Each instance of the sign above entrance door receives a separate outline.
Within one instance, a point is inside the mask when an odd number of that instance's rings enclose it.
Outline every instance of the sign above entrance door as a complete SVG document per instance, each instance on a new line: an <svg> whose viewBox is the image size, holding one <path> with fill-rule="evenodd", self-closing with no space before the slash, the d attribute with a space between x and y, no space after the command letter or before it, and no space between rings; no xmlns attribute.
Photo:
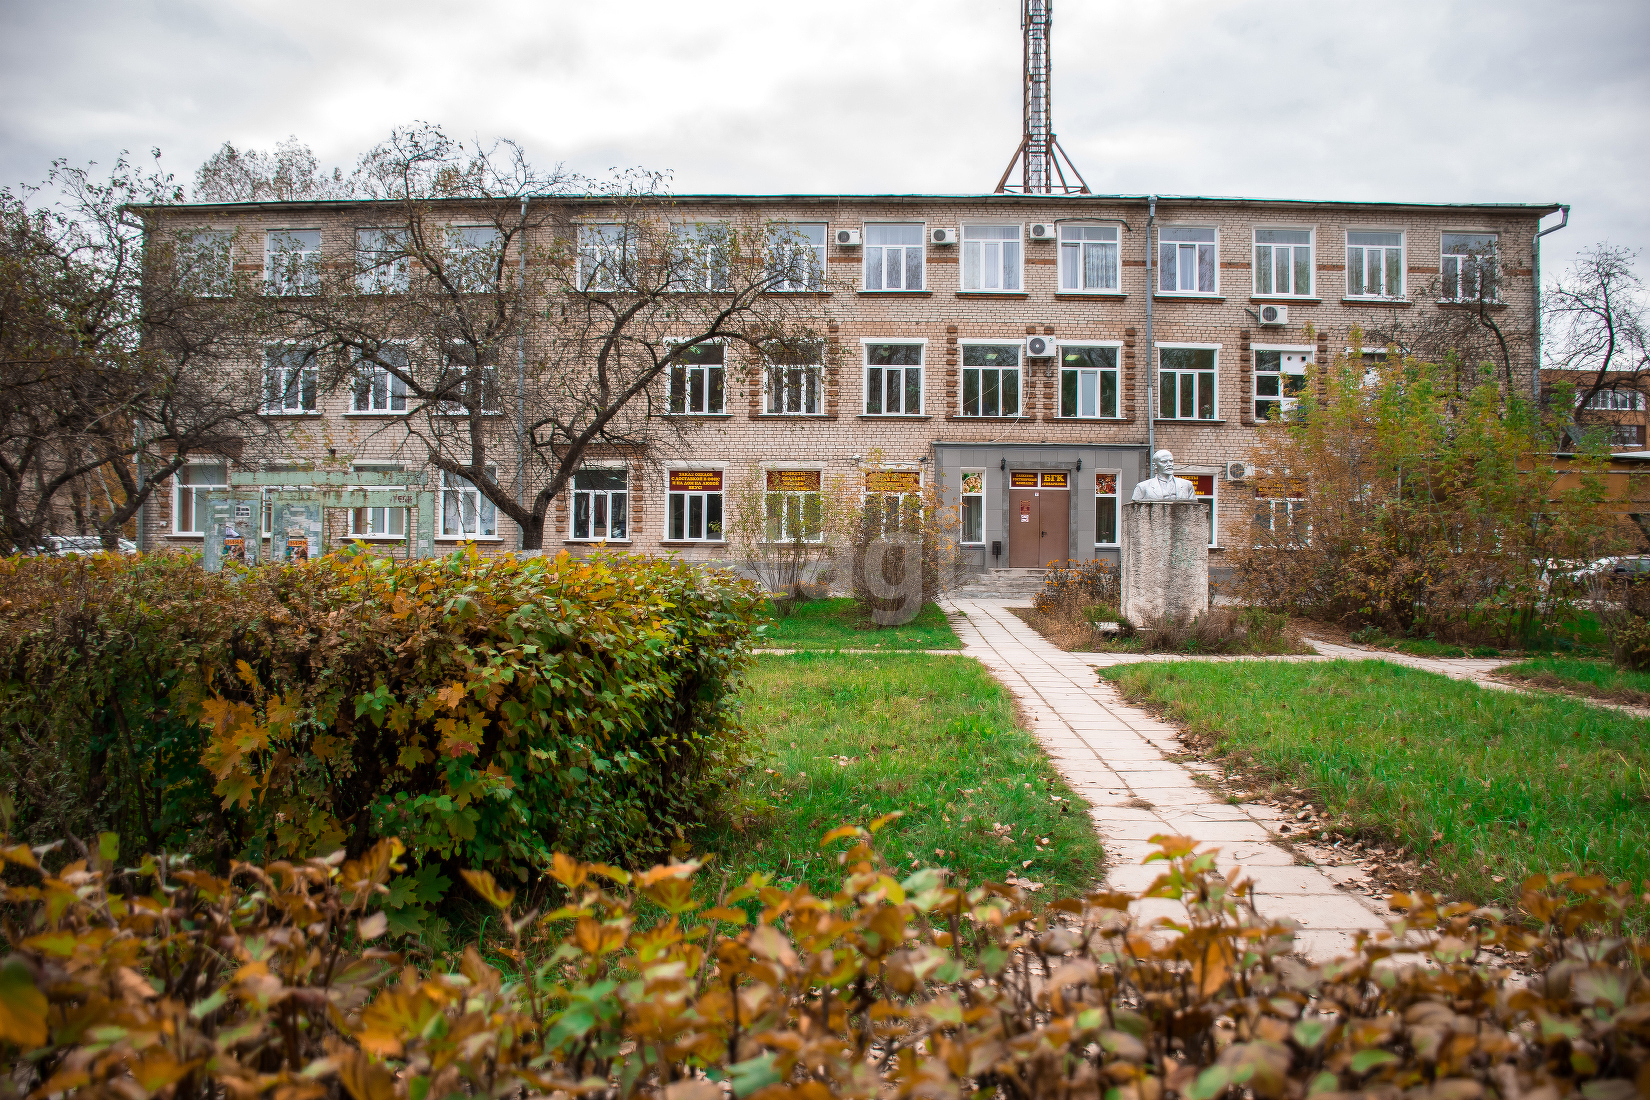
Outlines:
<svg viewBox="0 0 1650 1100"><path fill-rule="evenodd" d="M1010 488L1034 488L1063 489L1069 488L1069 474L1064 471L1011 471L1010 476Z"/></svg>

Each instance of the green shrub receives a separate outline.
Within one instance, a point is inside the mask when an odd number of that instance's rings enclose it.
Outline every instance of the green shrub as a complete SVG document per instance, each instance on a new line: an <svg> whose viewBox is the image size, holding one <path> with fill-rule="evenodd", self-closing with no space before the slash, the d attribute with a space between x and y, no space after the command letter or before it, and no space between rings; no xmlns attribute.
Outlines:
<svg viewBox="0 0 1650 1100"><path fill-rule="evenodd" d="M1623 618L1614 625L1611 634L1613 657L1617 667L1634 671L1650 670L1650 618L1628 617Z"/></svg>
<svg viewBox="0 0 1650 1100"><path fill-rule="evenodd" d="M706 905L690 861L635 874L558 857L552 872L565 891L559 909L519 917L513 894L485 873L466 872L471 889L502 912L502 934L490 945L468 946L452 972L422 972L372 944L387 929L383 904L398 846L387 840L356 860L320 859L211 876L148 857L134 871L114 872L112 843L51 874L25 846L0 850L5 956L0 971L0 1100L66 1095L171 1100L266 1096L279 1100L580 1096L604 1100L801 1100L992 1097L1008 1100L1287 1100L1293 1098L1632 1100L1650 1078L1650 947L1629 932L1637 891L1593 876L1535 876L1522 886L1518 916L1425 895L1392 897L1404 917L1339 961L1315 966L1295 959L1297 922L1256 912L1253 884L1180 837L1155 837L1160 876L1141 895L1103 890L1038 911L1021 886L951 882L938 868L895 869L874 854L865 829L842 827L841 887L824 896L753 877ZM479 947L508 961L506 971L487 964Z"/></svg>
<svg viewBox="0 0 1650 1100"><path fill-rule="evenodd" d="M485 867L512 880L531 881L557 849L620 865L654 857L680 841L739 747L732 692L758 609L750 585L680 563L623 557L484 560L471 554L408 563L335 555L307 564L208 574L184 557L5 560L0 573L0 766L23 834L118 832L130 850L189 851L215 860L304 858L340 848L356 859L381 837L400 838L417 868L396 885L395 902L411 921L442 893L454 866Z"/></svg>

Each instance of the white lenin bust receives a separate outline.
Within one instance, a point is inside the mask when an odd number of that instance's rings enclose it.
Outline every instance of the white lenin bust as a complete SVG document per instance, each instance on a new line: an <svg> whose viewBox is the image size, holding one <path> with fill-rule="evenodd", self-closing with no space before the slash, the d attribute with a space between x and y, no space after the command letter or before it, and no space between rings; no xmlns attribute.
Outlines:
<svg viewBox="0 0 1650 1100"><path fill-rule="evenodd" d="M1134 487L1132 500L1138 502L1152 502L1196 499L1195 485L1190 481L1174 476L1174 460L1170 451L1163 449L1155 452L1152 457L1152 477L1138 482Z"/></svg>

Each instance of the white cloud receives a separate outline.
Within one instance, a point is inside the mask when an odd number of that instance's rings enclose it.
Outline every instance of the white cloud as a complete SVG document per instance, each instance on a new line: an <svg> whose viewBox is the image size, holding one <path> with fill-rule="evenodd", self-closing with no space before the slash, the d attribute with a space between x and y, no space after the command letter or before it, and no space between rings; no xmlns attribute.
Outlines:
<svg viewBox="0 0 1650 1100"><path fill-rule="evenodd" d="M632 165L671 169L680 192L961 192L990 190L1018 140L1020 51L1017 0L841 0L835 3L477 0L462 5L426 0L84 0L78 4L0 0L7 33L0 45L0 175L13 182L40 179L51 156L108 161L117 149L159 147L181 177L225 140L266 149L290 133L311 144L324 165L345 164L399 122L436 120L458 135L516 136L538 159L592 172ZM1650 242L1650 219L1635 193L1650 168L1650 7L1630 0L1552 5L1526 0L1392 0L1381 6L1281 0L1186 0L1152 5L1063 1L1054 13L1055 121L1061 139L1095 190L1436 201L1568 201L1576 206L1570 230L1546 239L1549 265L1600 238L1631 246Z"/></svg>

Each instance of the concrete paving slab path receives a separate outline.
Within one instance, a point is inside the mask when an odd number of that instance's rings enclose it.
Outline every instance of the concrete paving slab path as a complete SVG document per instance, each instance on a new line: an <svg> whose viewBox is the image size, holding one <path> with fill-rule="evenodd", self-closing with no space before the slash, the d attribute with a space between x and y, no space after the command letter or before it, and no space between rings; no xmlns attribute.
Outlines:
<svg viewBox="0 0 1650 1100"><path fill-rule="evenodd" d="M1090 803L1092 818L1108 850L1107 882L1123 889L1142 890L1156 877L1157 869L1141 862L1153 849L1148 837L1162 833L1188 836L1221 849L1218 863L1224 870L1239 865L1257 883L1256 905L1263 915L1293 917L1307 930L1299 940L1303 953L1322 960L1350 951L1355 931L1382 929L1389 916L1370 901L1341 888L1324 868L1300 865L1294 853L1278 844L1273 827L1282 815L1268 807L1228 804L1195 782L1195 769L1169 757L1181 751L1176 728L1128 703L1093 671L1105 654L1072 654L1058 649L1006 609L1024 600L957 598L943 605L968 655L977 658L1019 701L1032 729L1069 785ZM1140 916L1179 915L1179 903L1154 902L1136 909Z"/></svg>

